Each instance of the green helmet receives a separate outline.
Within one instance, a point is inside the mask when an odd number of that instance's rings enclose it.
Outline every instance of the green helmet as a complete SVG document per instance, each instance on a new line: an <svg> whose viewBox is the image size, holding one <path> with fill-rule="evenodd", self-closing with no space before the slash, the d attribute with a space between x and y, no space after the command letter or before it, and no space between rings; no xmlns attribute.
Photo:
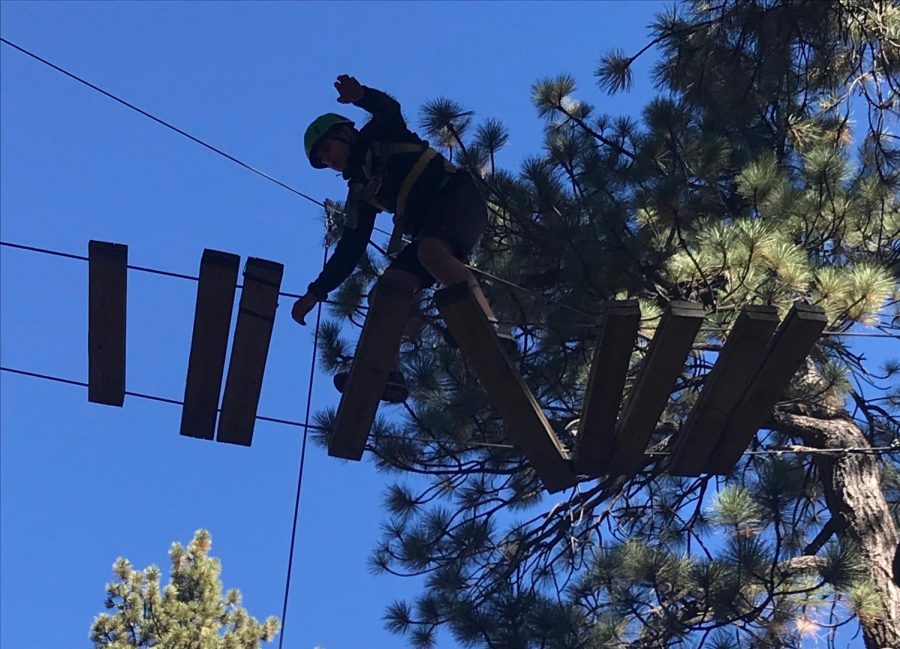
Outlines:
<svg viewBox="0 0 900 649"><path fill-rule="evenodd" d="M346 117L333 113L327 113L318 117L310 124L305 133L304 139L305 151L311 165L315 168L320 169L325 167L313 153L316 146L329 132L334 127L343 124L347 124L352 127L354 123Z"/></svg>

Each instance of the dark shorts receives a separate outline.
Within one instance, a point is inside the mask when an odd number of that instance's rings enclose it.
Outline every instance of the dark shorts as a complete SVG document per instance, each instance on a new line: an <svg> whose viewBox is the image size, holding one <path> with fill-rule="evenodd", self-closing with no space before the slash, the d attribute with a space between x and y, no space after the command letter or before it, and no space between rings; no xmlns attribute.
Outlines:
<svg viewBox="0 0 900 649"><path fill-rule="evenodd" d="M421 227L413 234L413 241L402 250L390 265L388 269L400 270L414 275L421 280L423 288L430 286L436 281L422 265L418 258L418 243L421 238L428 236L440 237L450 244L456 257L465 262L478 243L486 227L488 218L486 204L477 189L472 178L466 171L456 171L425 209Z"/></svg>

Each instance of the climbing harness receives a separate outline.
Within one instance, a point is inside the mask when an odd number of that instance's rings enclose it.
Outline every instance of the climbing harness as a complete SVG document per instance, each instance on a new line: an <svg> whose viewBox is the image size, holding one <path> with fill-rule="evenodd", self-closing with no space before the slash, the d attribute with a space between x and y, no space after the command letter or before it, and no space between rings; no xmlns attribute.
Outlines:
<svg viewBox="0 0 900 649"><path fill-rule="evenodd" d="M375 142L368 149L363 166L363 171L368 179L368 183L354 183L350 188L348 204L356 200L362 200L382 211L392 211L378 199L377 195L381 188L389 159L393 156L399 154L416 153L420 154L400 184L394 209L393 227L387 251L389 255L397 253L402 246L402 237L406 229L405 216L407 200L412 189L430 162L440 154L425 142L421 141L417 143L408 142L392 143ZM458 171L457 167L448 161L444 160L445 175L438 187L438 191L445 187L452 175ZM376 157L378 162L377 170L373 169Z"/></svg>

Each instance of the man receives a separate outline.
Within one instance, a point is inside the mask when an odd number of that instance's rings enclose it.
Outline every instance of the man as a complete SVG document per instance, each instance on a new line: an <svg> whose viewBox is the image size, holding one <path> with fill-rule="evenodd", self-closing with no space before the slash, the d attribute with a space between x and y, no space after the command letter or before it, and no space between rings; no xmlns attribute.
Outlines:
<svg viewBox="0 0 900 649"><path fill-rule="evenodd" d="M372 120L359 130L348 118L331 113L320 116L307 129L304 140L307 157L314 168L329 168L342 173L350 188L346 209L351 215L334 252L320 275L309 285L307 293L294 304L291 316L301 324L305 324L305 316L351 274L364 253L373 229L376 214L383 211L394 213L394 229L389 254L402 247L400 234L408 235L413 241L401 249L379 280L417 292L437 282L445 286L467 282L490 319L495 317L474 276L464 262L477 244L487 224L487 208L470 175L452 165L408 128L401 114L400 105L385 93L362 85L352 76L340 75L334 85L338 93L338 102L358 106L372 114ZM396 368L390 374L382 399L400 403L409 395L397 360ZM344 373L335 376L335 384L341 391L348 375ZM398 314L392 317L407 318L409 313Z"/></svg>

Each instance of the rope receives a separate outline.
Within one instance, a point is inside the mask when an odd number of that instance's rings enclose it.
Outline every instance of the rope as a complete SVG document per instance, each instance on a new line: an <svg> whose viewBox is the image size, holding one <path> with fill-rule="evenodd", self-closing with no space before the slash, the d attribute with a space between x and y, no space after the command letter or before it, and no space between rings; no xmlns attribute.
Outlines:
<svg viewBox="0 0 900 649"><path fill-rule="evenodd" d="M79 381L15 368L0 366L0 371L65 384L88 388L88 382ZM329 429L319 426L286 419L260 415L256 415L255 419L257 420L327 432ZM137 398L176 405L183 406L184 402L179 400L126 390L125 395ZM221 408L216 410L221 413Z"/></svg>
<svg viewBox="0 0 900 649"><path fill-rule="evenodd" d="M85 256L54 250L11 242L4 241L0 241L0 247L5 247L54 256L88 262L89 258ZM185 274L156 268L128 264L127 268L131 270L179 279L194 281L200 281L198 276ZM278 295L283 297L298 298L303 297L299 294L283 291L279 291ZM341 303L334 301L326 301L327 304L341 305ZM235 288L242 288L242 284L238 283Z"/></svg>
<svg viewBox="0 0 900 649"><path fill-rule="evenodd" d="M61 67L18 45L4 38L0 37L1 42L40 62L86 86L192 141L244 168L311 202L324 207L324 203L259 170L199 138L146 111L131 103Z"/></svg>
<svg viewBox="0 0 900 649"><path fill-rule="evenodd" d="M389 434L380 434L379 437L386 439L398 439L426 443L435 443L474 447L513 449L515 445L475 441L445 440ZM89 383L10 367L0 366L0 371L55 382L87 388ZM332 429L312 424L268 416L256 415L255 419L268 422L322 432L331 432ZM125 395L148 400L183 406L183 401L136 392L126 391ZM216 411L221 412L221 408Z"/></svg>
<svg viewBox="0 0 900 649"><path fill-rule="evenodd" d="M900 454L900 443L892 446L866 448L862 447L855 447L828 449L818 449L798 445L778 446L756 451L746 451L741 455L781 455L786 453L809 454L830 454L842 453L849 454L867 453L878 455ZM475 447L513 449L516 445L473 441L446 440L388 434L380 434L379 438L419 442L424 444L435 443ZM0 366L0 371L66 384L88 388L88 383L24 370ZM331 432L329 428L295 421L257 415L257 420L327 432ZM183 401L128 391L125 395L183 406ZM666 456L672 453L664 451L646 451L645 454L651 456Z"/></svg>
<svg viewBox="0 0 900 649"><path fill-rule="evenodd" d="M343 214L341 211L265 173L195 136L179 128L143 109L122 99L110 92L18 45L0 36L0 42L7 45L88 87L192 141L240 166L301 197L321 207ZM544 297L531 290L467 264L469 270L514 289L547 301ZM842 335L895 338L900 340L900 336L888 334L882 336L877 334L855 333L847 334L835 332L827 332L823 335ZM580 315L597 316L570 305L562 304L560 306ZM376 227L375 231L387 235L392 234ZM142 270L146 272L156 272L151 270L134 267L135 270ZM299 295L283 293L282 295L299 298Z"/></svg>
<svg viewBox="0 0 900 649"><path fill-rule="evenodd" d="M0 241L0 247L8 247L21 250L83 261L88 261L88 257L60 251L5 241ZM200 279L196 276L148 267L128 265L127 269L180 279L195 281ZM900 339L900 334L861 332L845 332L824 330L822 336L862 337ZM531 291L508 281L473 267L472 270L490 279L504 283L527 292ZM523 324L528 327L541 328L546 326L540 323L522 323L500 320L498 324L519 326ZM364 310L368 307L332 300L325 300L325 304L337 306L354 306ZM285 291L279 291L278 296L299 299L302 295ZM597 324L582 324L582 328L588 329L597 328ZM701 327L700 332L711 332L716 330ZM642 317L640 321L647 321L659 319ZM237 288L242 288L242 284L236 284ZM583 314L587 312L578 311Z"/></svg>
<svg viewBox="0 0 900 649"><path fill-rule="evenodd" d="M302 484L305 462L309 425L309 421L317 355L319 332L321 318L322 306L319 302L317 310L313 348L308 385L307 401L304 422L304 429L301 447L301 452L294 509L287 571L280 633L279 638L279 649L282 649L285 634L286 620L295 544L298 523ZM323 262L323 269L327 259L328 247L326 244Z"/></svg>
<svg viewBox="0 0 900 649"><path fill-rule="evenodd" d="M192 141L248 170L317 205L341 214L341 211L300 191L269 175L193 135L179 128L143 109L122 99L110 92L47 60L32 52L0 36L0 42L10 46L26 55L88 87ZM534 294L530 290L489 274L467 265L470 270L504 283L518 290ZM579 309L566 305L562 305L574 312L584 314ZM375 231L390 236L391 233L376 227Z"/></svg>

